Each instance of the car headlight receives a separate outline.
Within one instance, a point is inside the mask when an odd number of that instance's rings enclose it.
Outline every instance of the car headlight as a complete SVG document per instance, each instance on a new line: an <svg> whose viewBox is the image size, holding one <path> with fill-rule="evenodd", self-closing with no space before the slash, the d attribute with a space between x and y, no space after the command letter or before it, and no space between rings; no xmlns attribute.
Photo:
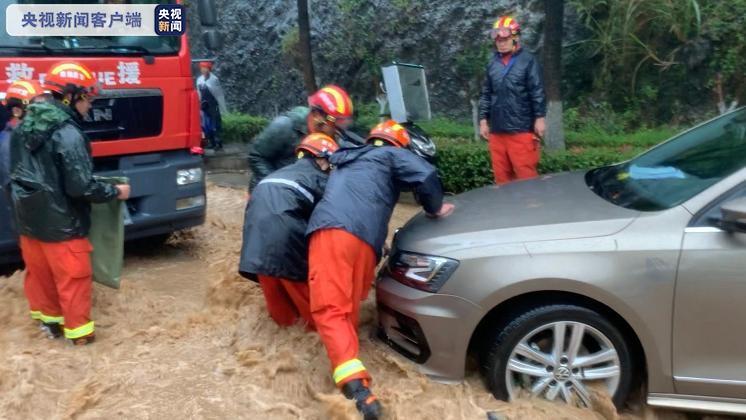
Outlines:
<svg viewBox="0 0 746 420"><path fill-rule="evenodd" d="M203 178L203 172L201 168L193 168L189 169L178 170L176 178L177 185L181 186L186 185L202 182Z"/></svg>
<svg viewBox="0 0 746 420"><path fill-rule="evenodd" d="M391 277L401 283L417 289L432 293L437 293L438 291L458 267L459 261L443 257L431 256L407 252L397 252L390 260L388 267L388 271Z"/></svg>

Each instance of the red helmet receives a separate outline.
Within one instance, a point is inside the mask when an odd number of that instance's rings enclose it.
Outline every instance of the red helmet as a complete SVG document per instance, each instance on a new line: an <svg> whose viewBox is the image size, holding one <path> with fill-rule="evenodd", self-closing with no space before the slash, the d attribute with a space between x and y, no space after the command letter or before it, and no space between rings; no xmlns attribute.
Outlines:
<svg viewBox="0 0 746 420"><path fill-rule="evenodd" d="M327 122L336 126L343 127L351 123L353 115L353 106L351 98L345 90L337 86L330 85L321 89L308 98L308 103L312 110L320 111L326 116Z"/></svg>
<svg viewBox="0 0 746 420"><path fill-rule="evenodd" d="M212 69L213 67L213 63L210 61L200 61L199 63L199 67L202 68Z"/></svg>
<svg viewBox="0 0 746 420"><path fill-rule="evenodd" d="M24 105L28 105L32 99L45 93L44 89L38 81L34 80L17 80L10 84L6 92L5 100L16 99Z"/></svg>
<svg viewBox="0 0 746 420"><path fill-rule="evenodd" d="M96 96L99 92L99 87L96 79L90 69L80 63L69 61L65 61L53 65L45 76L44 87L49 90L63 95L68 93L77 94L82 94L90 96Z"/></svg>
<svg viewBox="0 0 746 420"><path fill-rule="evenodd" d="M296 148L296 152L299 158L305 157L305 153L308 153L317 158L326 158L328 157L339 149L338 145L333 138L322 133L312 133L304 138Z"/></svg>
<svg viewBox="0 0 746 420"><path fill-rule="evenodd" d="M367 139L369 144L370 143L381 146L376 142L383 141L400 148L407 148L410 143L410 136L405 128L394 120L388 120L379 124L372 129Z"/></svg>
<svg viewBox="0 0 746 420"><path fill-rule="evenodd" d="M499 37L502 38L507 38L512 36L516 36L520 34L520 26L517 20L509 16L503 16L499 18L495 22L491 31L491 36L494 40Z"/></svg>

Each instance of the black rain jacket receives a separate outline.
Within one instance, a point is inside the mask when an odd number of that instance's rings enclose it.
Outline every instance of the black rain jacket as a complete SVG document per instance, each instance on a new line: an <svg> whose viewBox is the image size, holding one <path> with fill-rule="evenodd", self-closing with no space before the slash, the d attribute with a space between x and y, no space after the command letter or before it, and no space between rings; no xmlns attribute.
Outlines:
<svg viewBox="0 0 746 420"><path fill-rule="evenodd" d="M321 171L312 158L304 158L271 174L260 182L255 188L246 209L239 272L242 276L257 281L256 275L266 275L294 281L305 282L308 276L308 241L305 234L309 219L316 204L322 197L327 182L328 174Z"/></svg>
<svg viewBox="0 0 746 420"><path fill-rule="evenodd" d="M11 195L19 234L45 242L59 242L87 236L90 228L90 203L101 203L115 199L119 192L113 185L97 181L93 177L90 141L81 129L76 115L70 107L55 101L29 105L26 115L21 123L13 132L10 145L11 165Z"/></svg>

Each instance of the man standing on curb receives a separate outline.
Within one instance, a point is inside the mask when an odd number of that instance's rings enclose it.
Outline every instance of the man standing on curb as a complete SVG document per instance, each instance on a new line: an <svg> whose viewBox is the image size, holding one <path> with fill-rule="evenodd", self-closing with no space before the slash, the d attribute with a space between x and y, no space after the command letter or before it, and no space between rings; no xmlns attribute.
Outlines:
<svg viewBox="0 0 746 420"><path fill-rule="evenodd" d="M92 284L91 245L87 238L89 232L91 204L117 199L126 200L131 192L128 185L110 185L93 179L90 142L79 126L81 122L91 109L93 98L97 93L96 79L88 68L76 62L62 62L54 65L47 73L43 87L52 92L53 101L30 104L25 118L13 133L11 140L11 195L19 233L22 255L27 269L24 287L32 318L40 321L42 329L51 339L63 335L75 345L85 345L94 342L94 324L90 317Z"/></svg>
<svg viewBox="0 0 746 420"><path fill-rule="evenodd" d="M487 67L487 72L481 93L479 109L480 117L480 135L488 141L491 156L495 183L502 184L515 180L532 178L538 176L537 167L540 157L540 144L545 132L546 99L541 74L541 69L535 56L521 48L519 41L520 27L517 21L511 17L503 16L496 21L491 32L497 51Z"/></svg>

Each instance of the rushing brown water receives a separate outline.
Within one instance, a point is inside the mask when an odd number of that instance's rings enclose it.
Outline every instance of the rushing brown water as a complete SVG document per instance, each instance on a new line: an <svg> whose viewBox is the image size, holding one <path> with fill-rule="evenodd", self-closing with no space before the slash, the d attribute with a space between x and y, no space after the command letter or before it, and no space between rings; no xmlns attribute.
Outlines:
<svg viewBox="0 0 746 420"><path fill-rule="evenodd" d="M61 340L47 340L29 318L23 292L23 273L17 273L0 282L0 419L215 419L234 418L257 419L358 419L353 405L337 394L329 374L329 363L317 336L298 327L281 330L265 314L262 295L256 284L243 280L236 272L243 218L244 192L212 186L209 190L209 212L207 225L178 236L167 245L150 252L128 252L122 289L118 291L95 285L93 314L97 327L97 343L83 348L72 347ZM361 357L374 375L374 389L384 404L388 419L486 419L489 411L496 411L511 419L688 419L684 414L658 413L639 406L630 413L619 416L606 398L598 397L593 410L584 410L542 401L526 400L510 403L497 401L487 392L478 375L472 372L463 384L446 385L433 382L417 372L414 365L371 338L376 310L371 298L364 305L361 320ZM391 227L399 227L418 209L402 204L397 210Z"/></svg>

